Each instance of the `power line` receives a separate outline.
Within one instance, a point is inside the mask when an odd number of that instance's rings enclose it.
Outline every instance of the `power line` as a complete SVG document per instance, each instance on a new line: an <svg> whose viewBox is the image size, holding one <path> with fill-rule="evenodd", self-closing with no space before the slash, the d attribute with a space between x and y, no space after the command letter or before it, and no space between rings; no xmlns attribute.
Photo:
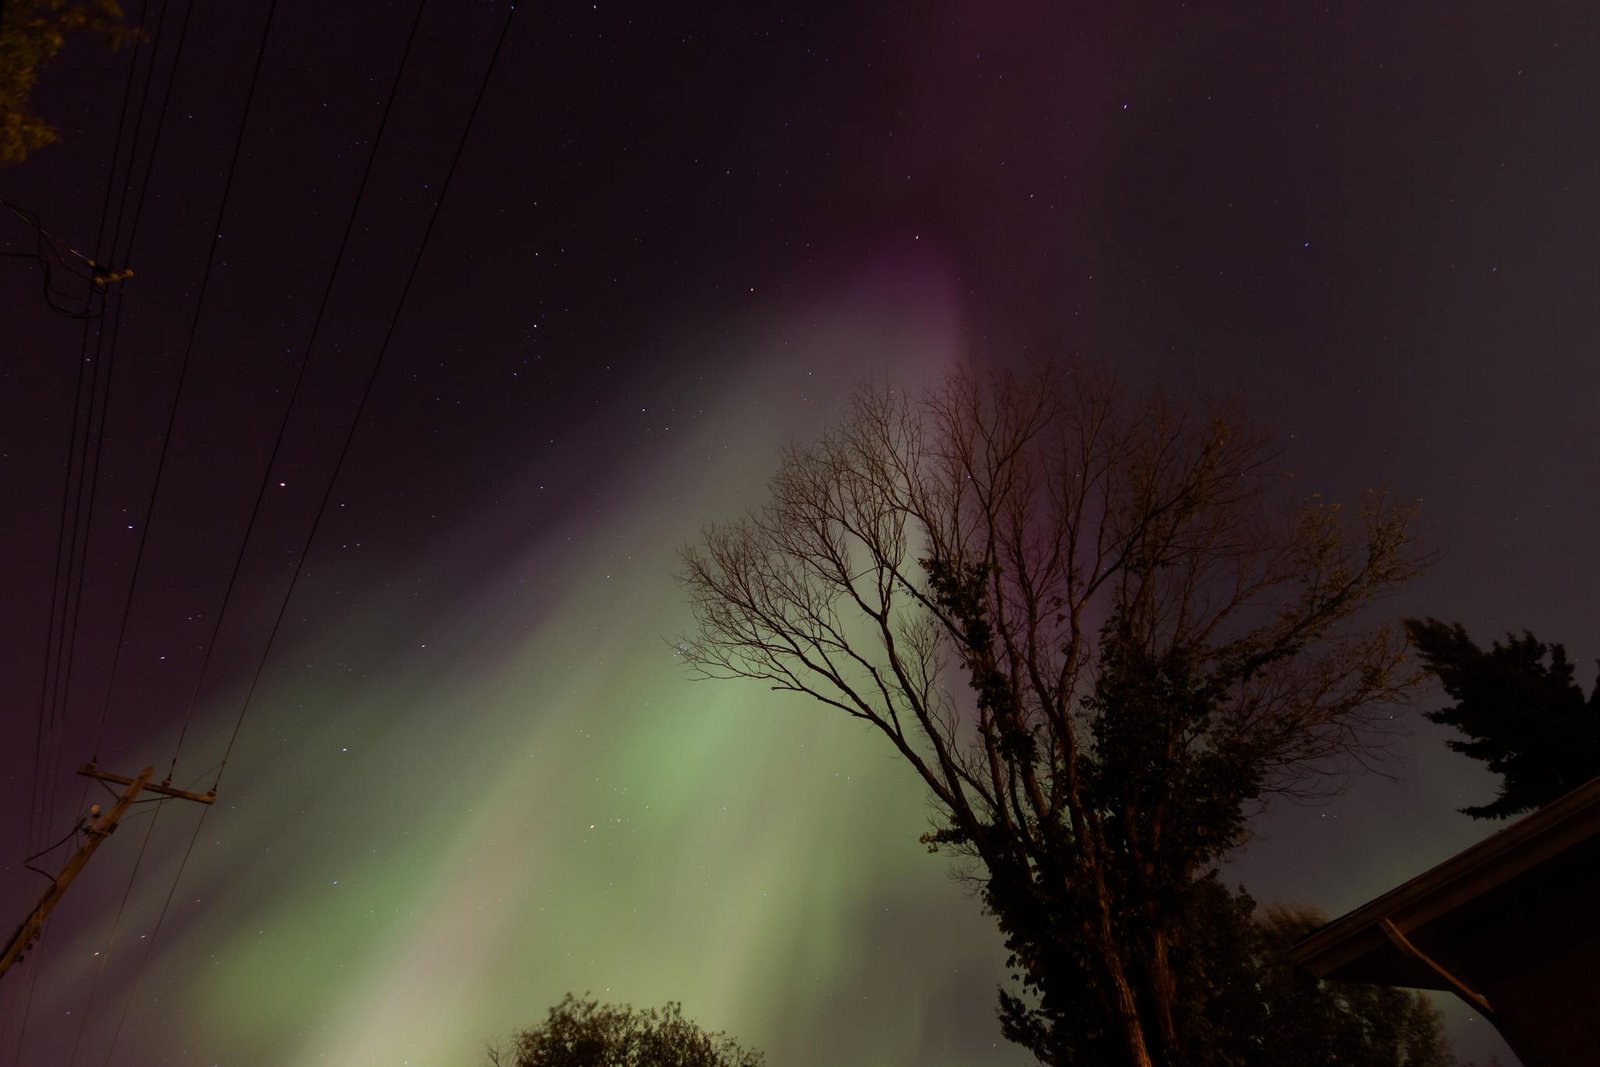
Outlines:
<svg viewBox="0 0 1600 1067"><path fill-rule="evenodd" d="M328 281L307 343L302 350L304 354L272 448L240 547L235 559L220 608L215 614L215 620L187 707L167 776L167 782L172 779L201 685L205 676L245 555L271 479L271 472L286 434L287 425L302 386L310 356L333 291L376 158L398 91L402 76L412 51L427 1L423 0L419 4L404 46L401 58L363 171L342 238L336 252ZM82 1018L87 1019L102 980L121 919L138 873L143 856L160 811L159 804L142 843L139 857L132 870L104 953ZM87 1023L80 1020L69 1063L75 1063L80 1040ZM143 959L138 973L143 973ZM174 891L178 882L174 879Z"/></svg>
<svg viewBox="0 0 1600 1067"><path fill-rule="evenodd" d="M78 468L77 492L72 514L72 539L68 557L64 595L66 601L56 651L50 718L61 732L46 765L45 825L54 821L59 784L57 773L70 708L72 681L87 570L105 428L108 411L113 367L110 357L102 355L105 334L103 329L96 331L95 355L85 359L93 365L89 387L89 406Z"/></svg>
<svg viewBox="0 0 1600 1067"><path fill-rule="evenodd" d="M485 95L517 10L517 6L513 1L508 12L440 189L438 198L430 215L371 371L367 380L310 530L297 558L296 566L247 691L239 716L226 748L213 791L217 788L245 716L259 684L268 658L284 619L295 588L303 573L310 546L325 515L339 477L385 359L396 328L461 158L473 124Z"/></svg>
<svg viewBox="0 0 1600 1067"><path fill-rule="evenodd" d="M244 140L249 127L267 47L279 3L273 0L261 32L256 58L231 155L184 352L154 476L121 617L95 739L92 748L97 759L146 548L155 516L155 508L185 387L217 249L225 221ZM129 234L128 255L132 253L183 52L194 7L192 2L186 10L142 182ZM69 1063L75 1063L82 1035L93 1007L115 938L162 807L158 805L151 819L127 883L86 1007L76 1032ZM124 186L112 242L113 249L132 183L133 153L129 157L129 180ZM149 959L148 945L134 980L136 986ZM111 1043L113 1048L127 1011L126 1002ZM113 326L111 347L114 353L117 331ZM143 97L140 108L141 123L146 109ZM146 79L145 98L152 80ZM163 26L167 8L163 5Z"/></svg>
<svg viewBox="0 0 1600 1067"><path fill-rule="evenodd" d="M173 430L188 364L186 351L147 508L114 652L112 665L91 750L96 756L103 736L114 686L117 666L148 532L153 521L155 499ZM191 3L185 10L171 65L136 202L125 255L131 258L157 158L188 36L195 4ZM111 253L114 257L129 192L134 185L132 176L137 152L138 132L142 127L154 74L155 61L158 57L170 4L163 3L152 50L151 71L145 82L139 105L139 120L128 162L128 174L118 206L116 225L112 228ZM114 359L120 332L120 298L112 319L109 359ZM243 137L243 127L248 118L249 100L241 120L239 138ZM221 224L227 198L227 187L218 216L218 229ZM111 187L107 185L106 204L109 211ZM200 307L197 300L195 322L199 319ZM193 333L191 328L190 343L192 347Z"/></svg>
<svg viewBox="0 0 1600 1067"><path fill-rule="evenodd" d="M150 185L150 181L171 106L172 97L188 36L195 4L191 2L186 8L175 47L170 73L157 114L157 121L134 209L133 220L129 228L127 249L122 260L125 264L130 262ZM132 186L133 154L129 153L129 180L125 185L118 209L117 226L113 231L112 247L107 257L109 262L116 262L116 234L121 233L121 222L125 209L128 192ZM152 52L152 69L159 50L169 4L164 2ZM153 77L146 80L139 107L141 128Z"/></svg>
<svg viewBox="0 0 1600 1067"><path fill-rule="evenodd" d="M95 357L88 357L88 324L86 320L83 347L85 361L92 362L95 368L89 384L89 411L86 419L81 419L84 390L81 365L76 393L77 397L69 455L67 482L63 491L63 530L58 542L55 589L52 594L52 636L59 635L54 641L54 685L51 681L51 641L47 640L45 692L40 718L40 742L36 744L35 765L35 794L37 798L43 733L47 724L54 725L57 716L45 710L52 692L59 695L55 706L64 710L70 691L73 660L73 638L84 585L84 563L92 530L93 503L110 395L110 377L119 331L121 298L116 300L107 349L107 331L103 326L96 334ZM125 601L112 660L112 666L94 744L97 750L103 733L119 660L153 514L156 497L168 452L194 342L195 333L203 307L205 292L230 197L242 143L255 97L266 39L276 7L275 2L263 31L256 64L223 190L222 200L218 210L218 220L208 256L182 367L146 511L146 519L137 550L133 574ZM128 78L124 87L123 104L103 201L96 253L97 258L110 258L100 251L105 245L108 222L110 230L110 253L114 256L127 210L128 198L134 185L133 176L151 89L155 79L161 39L164 33L169 5L163 4L155 42L138 106L138 114L127 162L126 178L114 221L111 220L110 204L117 173L117 162L128 121L128 106L137 63L137 52L130 62ZM131 255L150 184L150 178L161 144L163 131L193 12L193 4L187 8L171 69L134 209L133 223L129 230L127 249ZM108 273L94 261L87 261L93 272L90 302L97 291L104 297L103 288L108 277L118 280L129 275L131 271ZM78 473L77 506L73 508L70 541L65 532L67 510L66 501L73 496L71 491L74 467ZM31 967L27 1004L24 1008L23 1024L18 1036L18 1051L20 1055L37 972L36 965ZM79 1018L79 1027L74 1042L74 1057L99 985L98 975L85 1014ZM90 431L88 427L95 422L95 403L103 366L104 370L104 388L99 390L99 416L97 429ZM123 896L124 908L132 890L139 867L137 860ZM86 517L82 526L82 546L80 554L78 511L84 504L87 497ZM64 590L62 586L61 551L63 544L68 548ZM138 40L142 44L146 8L141 10ZM54 811L54 788L52 779L46 811ZM140 861L156 821L153 817L140 852ZM59 629L54 624L57 603L63 604ZM84 423L85 435L80 449L78 425ZM89 460L90 437L95 441L92 466ZM76 594L73 585L74 561L77 569ZM47 236L40 225L38 229L41 241ZM105 351L105 360L99 357Z"/></svg>
<svg viewBox="0 0 1600 1067"><path fill-rule="evenodd" d="M157 801L136 856L103 950L99 954L99 962L87 1001L79 1017L68 1062L68 1067L76 1063L80 1043L95 1004L116 939L132 893L135 882L148 848L161 812L169 799L161 796Z"/></svg>
<svg viewBox="0 0 1600 1067"><path fill-rule="evenodd" d="M140 4L139 18L134 31L134 43L122 88L116 135L113 142L101 204L94 250L95 259L90 259L45 231L35 218L37 248L49 241L53 255L77 277L85 277L69 266L60 253L63 248L90 269L83 316L84 325L79 347L79 366L76 378L73 423L69 439L67 472L64 480L60 523L52 571L53 577L41 691L41 702L35 751L34 775L30 795L30 826L36 810L39 814L41 834L53 818L55 803L55 782L52 774L47 790L48 800L41 811L40 776L47 716L48 694L52 691L51 668L51 645L55 642L57 655L68 631L65 604L60 621L62 629L58 637L56 612L58 600L63 596L71 597L72 544L66 534L67 501L71 497L73 457L76 450L79 418L82 412L84 362L88 359L90 321L95 297L101 297L103 311L107 284L111 281L120 281L132 273L110 271L100 266L100 262L109 258L105 246L106 229L110 216L110 204L123 142L129 126L129 109L140 56L146 36L144 30L150 4ZM17 1050L20 1057L38 974L37 954L28 964L28 990L17 1037ZM146 77L146 89L140 100L141 117L150 79L153 75L167 9L164 4ZM101 432L97 434L96 458L89 486L92 513L93 490L99 463L99 442L103 440L105 406L109 401L110 380L107 368L106 401L102 406ZM51 302L49 260L41 259L47 301ZM58 759L64 735L60 735L47 761L53 769ZM137 143L139 126L136 122L128 163L130 174ZM67 554L67 586L63 590L61 564L64 550ZM1 1032L10 1032L10 1010L15 1004L15 999L8 1001L8 1012ZM102 330L96 333L96 372L99 368L99 342L105 337ZM82 552L87 555L89 529L85 530ZM91 398L89 418L92 422L93 388L91 381ZM83 565L80 560L79 567L81 597ZM27 219L27 214L8 204L11 209ZM73 543L76 539L76 520L73 521ZM71 652L67 656L67 668L71 669ZM76 633L76 621L74 617L71 632ZM80 798L80 811L87 793ZM120 313L120 297L116 303Z"/></svg>
<svg viewBox="0 0 1600 1067"><path fill-rule="evenodd" d="M78 623L85 586L89 543L93 533L100 466L114 378L116 349L120 330L122 299L119 293L101 297L113 308L95 332L94 355L88 356L86 323L84 361L94 366L89 388L88 428L81 449L83 460L68 459L78 464L79 475L66 574L66 604L55 654L52 718L64 724L70 707ZM163 4L139 101L129 151L123 196L113 220L109 209L116 180L116 166L128 120L137 56L130 63L116 141L112 153L112 166L102 200L101 220L96 237L96 258L110 259L105 249L108 239L113 253L118 240L147 107L166 26L167 4ZM56 788L55 772L60 756L59 743L46 770L49 783L45 811L46 822L54 820ZM182 56L183 42L180 38L169 83L169 92ZM158 125L149 156L152 163L159 150L162 123ZM141 9L136 48L143 43L146 9ZM95 288L104 288L97 275ZM145 201L142 189L138 206ZM74 457L78 451L74 434ZM106 322L109 317L109 344Z"/></svg>
<svg viewBox="0 0 1600 1067"><path fill-rule="evenodd" d="M515 1L510 6L436 200L379 351L310 530L300 550L294 572L260 658L228 742L211 792L216 792L274 644L317 531L325 515L337 481L371 395L433 231L510 30L517 8ZM108 1067L129 1008L205 820L209 808L201 811L156 921L112 1039L105 1062Z"/></svg>
<svg viewBox="0 0 1600 1067"><path fill-rule="evenodd" d="M46 734L55 724L50 714L55 664L60 661L57 654L58 632L67 606L64 594L65 579L62 568L65 560L70 571L69 553L75 544L76 519L69 528L68 517L72 497L74 463L83 402L83 384L86 360L80 358L75 382L73 415L67 442L67 470L62 484L49 611L47 621L47 637L42 667L39 706L37 721L32 785L30 791L30 814L27 840L31 848L47 830L40 825L38 806L42 798L42 769L45 762ZM86 321L83 342L86 352L88 329Z"/></svg>
<svg viewBox="0 0 1600 1067"><path fill-rule="evenodd" d="M58 539L43 693L62 692L52 711L59 709L64 717L70 691L72 652L76 631L76 616L81 600L89 537L92 531L93 504L111 386L110 359L114 356L116 327L120 320L120 298L113 318L112 347L104 365L106 372L98 426L92 433L95 443L93 466L87 465L87 438L83 447L85 462L79 465L78 507L82 507L86 491L88 500L81 551L77 548L78 523L75 510L70 541L66 531L67 501L71 494L83 390L83 365L93 363L96 374L91 378L89 422L93 423L96 390L105 338L104 327L96 331L95 355L89 356L89 323L85 322L81 344L72 436L69 440L69 458ZM120 226L121 209L115 222L111 220L111 203L123 142L128 131L130 107L140 54L146 39L144 29L150 5L143 4L134 30L134 46L123 87L117 128L101 202L93 259L52 238L91 268L88 302L98 293L106 301L105 279L112 276L98 261L112 258L106 247L109 223L113 251ZM166 3L159 17L128 155L128 172L130 179L142 128L144 114L166 24ZM66 589L62 589L61 561L64 548L67 553ZM64 595L66 601L57 633L56 602ZM54 815L53 778L50 800L44 816L47 823ZM60 663L65 648L66 688L61 690ZM72 590L71 575L75 563L79 574L76 596ZM50 645L55 642L55 685L51 683L52 670ZM30 217L14 205L6 204L16 213ZM41 706L41 729L47 711ZM47 235L34 221L42 239Z"/></svg>
<svg viewBox="0 0 1600 1067"><path fill-rule="evenodd" d="M84 588L84 571L89 540L93 530L94 506L119 339L123 300L120 288L117 293L103 296L103 308L110 306L111 313L102 317L101 327L96 333L96 368L104 367L105 382L100 403L100 415L94 434L94 458L86 476L87 500L84 523L83 554L73 608L73 634ZM106 225L114 181L108 181L102 208L102 221L96 244L96 256L111 262L116 262L116 251L127 210L129 195L134 186L134 171L152 87L155 81L162 40L165 35L170 4L164 2L159 16L149 64L135 113L135 122L129 150L126 174L114 219L109 226L109 249L102 253L101 249L107 233ZM150 145L129 231L126 255L131 257L150 184L150 178L160 150L173 90L182 61L194 6L191 2L185 11ZM122 644L123 630L119 628L117 644L113 654L113 666L91 750L97 751L104 730L115 677L115 665ZM75 639L67 645L65 674L60 702L63 717L69 707ZM143 546L143 536L148 533L154 497L152 492L152 502L141 537L141 551ZM131 269L125 268L109 276L124 278L132 275ZM125 97L118 142L127 116L127 101ZM138 568L136 564L128 595L131 601ZM54 811L54 796L52 792L49 810ZM140 30L146 12L142 8ZM109 342L105 321L109 318ZM91 421L93 421L93 399L91 395ZM130 68L129 88L133 80ZM164 441L162 460L166 457ZM84 797L88 788L87 781L84 786ZM126 612L123 618L124 628L127 620ZM157 481L161 477L158 464ZM80 485L80 495L86 490Z"/></svg>
<svg viewBox="0 0 1600 1067"><path fill-rule="evenodd" d="M185 388L217 250L221 238L244 140L255 101L267 43L278 6L278 0L273 0L264 24L240 122L225 177L222 196L208 249L174 395L145 511L145 519L136 550L132 574L120 619L107 688L101 712L102 728L108 712L129 620L155 515L155 509ZM100 734L97 730L94 760L98 758Z"/></svg>
<svg viewBox="0 0 1600 1067"><path fill-rule="evenodd" d="M112 272L106 271L92 258L46 230L37 214L8 200L0 199L0 204L24 221L34 232L34 250L30 252L7 251L0 253L2 257L34 260L40 269L43 294L46 304L57 314L74 319L90 319L98 317L94 310L94 297L103 291L104 284L113 279ZM72 277L91 283L82 310L64 303L69 298L55 287L52 260Z"/></svg>
<svg viewBox="0 0 1600 1067"><path fill-rule="evenodd" d="M428 1L419 1L402 53L357 189L307 341L303 347L299 367L262 476L245 531L231 569L220 607L214 614L214 622L185 710L167 776L169 781L176 768L203 682L234 592L246 553L272 479L272 472L285 439L290 417L296 405L322 324L334 290L398 92Z"/></svg>

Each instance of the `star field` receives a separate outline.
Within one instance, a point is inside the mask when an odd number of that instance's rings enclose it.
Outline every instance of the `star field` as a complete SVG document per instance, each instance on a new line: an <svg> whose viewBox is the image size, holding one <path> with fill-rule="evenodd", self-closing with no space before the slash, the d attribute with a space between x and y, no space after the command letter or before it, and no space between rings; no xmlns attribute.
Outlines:
<svg viewBox="0 0 1600 1067"><path fill-rule="evenodd" d="M951 368L1076 353L1183 391L1234 392L1279 430L1299 484L1341 499L1374 485L1417 498L1440 563L1383 610L1457 619L1483 638L1523 627L1594 657L1595 361L1596 22L1578 2L1313 11L1291 6L886 4L520 5L466 141L461 133L509 10L504 0L428 4L381 139L377 137L415 6L282 2L270 31L226 214L217 215L268 6L195 10L147 186L141 181L176 48L176 5L159 49L129 204L140 204L113 361L41 300L32 260L0 259L0 489L6 502L0 678L4 722L0 906L20 917L45 882L19 861L71 827L84 761L165 775L192 700L173 784L205 790L227 753L216 808L148 803L97 855L23 968L0 981L0 1063L461 1065L571 991L642 1005L681 1000L686 1015L786 1063L1016 1065L992 1012L1004 951L978 906L917 843L927 815L916 781L869 733L795 696L684 679L670 637L688 624L673 553L703 525L757 504L782 447L822 432L865 376L916 389ZM1298 898L1337 914L1474 841L1489 829L1455 814L1493 784L1414 715L1391 763L1322 808L1272 810L1230 872L1262 900ZM76 40L47 72L37 98L62 141L0 174L0 193L70 240L92 247L107 180L128 170L111 159L129 56ZM111 369L66 699L40 715L55 557L80 366ZM1461 1060L1513 1062L1486 1024L1450 1009ZM153 514L150 492L192 324L195 340ZM261 486L268 488L216 636L224 592ZM254 694L245 700L291 580L295 585ZM5 219L3 250L32 249L32 230ZM116 670L119 618L147 535ZM35 735L50 760L35 798Z"/></svg>

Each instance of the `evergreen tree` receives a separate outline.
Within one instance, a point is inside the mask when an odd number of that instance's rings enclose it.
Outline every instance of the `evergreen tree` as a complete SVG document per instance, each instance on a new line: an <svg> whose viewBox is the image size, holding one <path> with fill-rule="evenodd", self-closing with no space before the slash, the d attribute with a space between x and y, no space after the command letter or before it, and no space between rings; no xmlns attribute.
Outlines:
<svg viewBox="0 0 1600 1067"><path fill-rule="evenodd" d="M1431 618L1406 620L1407 632L1429 670L1436 675L1455 704L1426 714L1431 721L1454 727L1469 739L1447 741L1449 748L1481 761L1503 778L1498 796L1492 803L1460 809L1474 818L1506 818L1541 806L1600 774L1600 681L1586 702L1563 645L1542 643L1530 632L1508 635L1504 643L1495 641L1487 651L1479 647L1459 624L1450 625Z"/></svg>

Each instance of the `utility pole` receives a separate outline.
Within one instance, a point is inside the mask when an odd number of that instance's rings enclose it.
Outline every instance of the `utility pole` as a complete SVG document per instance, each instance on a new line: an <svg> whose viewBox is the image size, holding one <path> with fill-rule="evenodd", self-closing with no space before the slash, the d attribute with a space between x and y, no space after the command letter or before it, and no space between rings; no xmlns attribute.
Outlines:
<svg viewBox="0 0 1600 1067"><path fill-rule="evenodd" d="M34 908L12 936L0 958L0 977L19 960L38 936L46 918L100 844L111 834L141 791L207 804L214 804L215 792L200 794L172 788L170 780L157 784L149 783L154 768L146 767L134 778L103 772L91 762L78 770L80 775L127 787L108 813L101 814L99 805L93 805L80 827L84 836L76 852L68 860Z"/></svg>

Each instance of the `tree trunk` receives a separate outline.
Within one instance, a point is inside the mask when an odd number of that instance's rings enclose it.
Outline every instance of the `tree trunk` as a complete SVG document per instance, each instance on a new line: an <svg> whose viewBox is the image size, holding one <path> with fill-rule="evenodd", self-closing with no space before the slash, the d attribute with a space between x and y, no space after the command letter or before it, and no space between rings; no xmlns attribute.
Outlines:
<svg viewBox="0 0 1600 1067"><path fill-rule="evenodd" d="M1111 933L1107 916L1102 916L1101 937L1109 940L1103 946L1102 955L1113 996L1113 1002L1128 1050L1130 1067L1154 1067L1141 1024L1133 991L1114 943L1109 941Z"/></svg>
<svg viewBox="0 0 1600 1067"><path fill-rule="evenodd" d="M1163 1047L1163 1058L1169 1067L1180 1067L1188 1060L1183 1047L1179 1042L1174 1019L1174 1006L1176 998L1175 979L1171 969L1169 954L1169 939L1165 930L1154 927L1151 940L1150 981L1157 1027Z"/></svg>
<svg viewBox="0 0 1600 1067"><path fill-rule="evenodd" d="M1096 904L1096 938L1098 951L1111 991L1112 1007L1123 1032L1131 1067L1154 1067L1139 1016L1137 1003L1125 969L1112 925L1109 892L1099 865L1090 860L1090 869Z"/></svg>

